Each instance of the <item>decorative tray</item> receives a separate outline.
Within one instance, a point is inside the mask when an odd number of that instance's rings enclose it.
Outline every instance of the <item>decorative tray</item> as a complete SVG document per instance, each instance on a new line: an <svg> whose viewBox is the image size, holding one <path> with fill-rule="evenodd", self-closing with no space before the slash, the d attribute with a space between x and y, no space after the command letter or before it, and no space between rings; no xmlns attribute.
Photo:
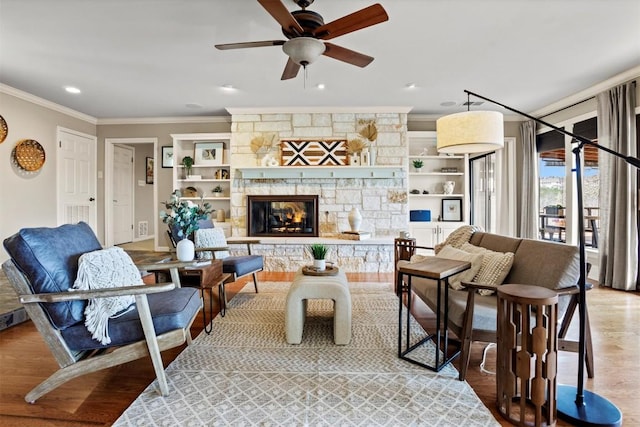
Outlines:
<svg viewBox="0 0 640 427"><path fill-rule="evenodd" d="M325 270L319 271L315 267L311 266L304 266L302 269L302 274L310 276L332 276L337 275L339 271L339 267L331 266L327 265Z"/></svg>

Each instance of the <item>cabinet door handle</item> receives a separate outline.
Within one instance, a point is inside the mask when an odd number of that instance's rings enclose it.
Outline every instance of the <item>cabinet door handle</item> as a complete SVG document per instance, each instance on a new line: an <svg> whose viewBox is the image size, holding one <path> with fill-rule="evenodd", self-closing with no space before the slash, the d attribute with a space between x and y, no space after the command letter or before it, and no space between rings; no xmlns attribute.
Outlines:
<svg viewBox="0 0 640 427"><path fill-rule="evenodd" d="M96 198L91 197L90 196L89 201L93 202L95 199Z"/></svg>

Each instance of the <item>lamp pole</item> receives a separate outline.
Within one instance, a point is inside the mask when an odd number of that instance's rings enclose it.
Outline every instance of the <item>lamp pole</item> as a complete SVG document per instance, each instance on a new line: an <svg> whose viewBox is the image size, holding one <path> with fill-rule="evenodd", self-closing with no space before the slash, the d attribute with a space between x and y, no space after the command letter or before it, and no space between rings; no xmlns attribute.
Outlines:
<svg viewBox="0 0 640 427"><path fill-rule="evenodd" d="M635 167L640 169L640 159L622 154L603 146L594 143L585 137L579 136L525 113L496 101L469 91L463 90L468 94L500 106L508 110L523 116L563 134L571 137L580 143L572 150L575 156L576 168L579 240L579 261L580 273L578 285L579 289L579 332L578 355L578 372L577 387L559 384L557 392L557 410L561 418L578 425L587 426L620 426L622 422L622 415L619 409L605 398L584 389L584 379L586 323L586 250L583 212L584 208L581 159L580 154L584 145L590 145L624 160Z"/></svg>

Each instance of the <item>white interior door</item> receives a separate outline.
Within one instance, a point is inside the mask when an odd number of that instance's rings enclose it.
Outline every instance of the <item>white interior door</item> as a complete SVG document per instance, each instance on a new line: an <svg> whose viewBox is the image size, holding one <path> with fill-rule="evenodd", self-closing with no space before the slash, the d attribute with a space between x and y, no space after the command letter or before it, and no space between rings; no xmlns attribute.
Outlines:
<svg viewBox="0 0 640 427"><path fill-rule="evenodd" d="M133 211L134 207L133 198L134 172L134 149L126 146L114 146L113 179L113 198L112 202L114 241L115 245L133 241Z"/></svg>
<svg viewBox="0 0 640 427"><path fill-rule="evenodd" d="M71 224L83 221L88 223L97 236L97 216L96 195L97 191L96 176L96 150L97 140L95 136L88 135L62 128L57 128L58 145L57 158L58 224Z"/></svg>

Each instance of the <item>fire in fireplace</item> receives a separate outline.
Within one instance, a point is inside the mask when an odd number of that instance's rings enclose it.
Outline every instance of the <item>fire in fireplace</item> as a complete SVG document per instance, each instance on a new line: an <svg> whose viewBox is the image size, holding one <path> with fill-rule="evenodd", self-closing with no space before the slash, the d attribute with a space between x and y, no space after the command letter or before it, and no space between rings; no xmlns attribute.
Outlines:
<svg viewBox="0 0 640 427"><path fill-rule="evenodd" d="M270 195L268 196L248 196L248 211L247 232L249 236L258 237L267 236L276 237L317 237L319 232L318 195Z"/></svg>

